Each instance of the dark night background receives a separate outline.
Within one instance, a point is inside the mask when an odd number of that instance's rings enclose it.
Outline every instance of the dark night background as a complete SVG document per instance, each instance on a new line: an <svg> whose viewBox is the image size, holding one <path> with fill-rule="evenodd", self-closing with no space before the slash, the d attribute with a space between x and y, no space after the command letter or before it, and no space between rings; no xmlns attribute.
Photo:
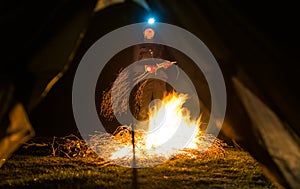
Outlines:
<svg viewBox="0 0 300 189"><path fill-rule="evenodd" d="M113 29L132 23L144 21L148 13L138 6L129 2L123 5L115 5L92 16L91 11L95 5L95 1L75 1L66 0L62 1L1 1L1 52L2 56L1 65L1 77L13 81L17 87L17 98L23 101L31 111L33 124L38 135L63 135L76 131L72 117L71 104L71 96L72 78L77 65L86 49L96 40ZM298 79L299 35L296 6L292 2L286 1L273 2L247 1L224 1L220 0L214 1L166 1L149 1L149 5L160 22L172 23L187 29L201 39L210 49L220 65L225 77L240 74L264 101L295 128L299 120L298 111L299 103ZM33 105L43 87L68 61L68 56L74 48L78 35L84 28L88 28L84 39L71 63L71 68L52 90L42 103L37 106ZM231 112L230 102L227 112ZM230 95L230 86L228 85L228 92ZM237 123L241 121L232 119Z"/></svg>

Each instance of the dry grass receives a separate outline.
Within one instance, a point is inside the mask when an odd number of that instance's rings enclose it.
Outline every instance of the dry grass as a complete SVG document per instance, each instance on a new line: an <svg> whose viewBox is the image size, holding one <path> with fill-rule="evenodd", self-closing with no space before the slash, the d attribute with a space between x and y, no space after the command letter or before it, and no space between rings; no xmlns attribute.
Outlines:
<svg viewBox="0 0 300 189"><path fill-rule="evenodd" d="M75 135L71 135L63 137L53 137L52 139L46 138L36 138L23 145L19 152L20 154L46 155L56 157L63 157L71 159L82 158L86 158L86 161L89 161L109 159L114 152L121 147L131 147L131 131L130 127L121 126L112 134L97 132L91 136L88 143ZM222 157L225 156L226 152L224 148L228 147L226 143L219 139L218 139L211 135L200 135L200 144L199 149L185 149L172 156L171 159L182 158L200 158L208 156L218 156ZM147 157L142 163L145 164L157 161L165 161L169 158L158 156L151 156L144 150L143 152L143 133L135 132L135 140L141 142L137 142L136 150L138 150L146 157L138 158L139 159L144 159ZM132 161L132 157L124 157L114 161L119 165L118 161L126 161L129 167ZM96 154L102 154L100 156Z"/></svg>
<svg viewBox="0 0 300 189"><path fill-rule="evenodd" d="M146 80L143 79L150 73L146 73L138 75L138 73L132 73L128 70L124 69L126 70L120 70L119 74L115 81L111 84L110 85L108 89L102 93L102 98L100 108L100 115L105 117L106 119L111 120L116 116L118 116L125 112L129 111L129 100L128 98L131 92L130 89L131 86L138 86L137 90L134 95L134 100L135 104L134 105L135 109L134 111L134 115L138 113L136 109L141 105L141 101L143 94L143 89L146 84ZM112 91L114 85L114 97L112 97ZM114 103L111 102L114 101Z"/></svg>

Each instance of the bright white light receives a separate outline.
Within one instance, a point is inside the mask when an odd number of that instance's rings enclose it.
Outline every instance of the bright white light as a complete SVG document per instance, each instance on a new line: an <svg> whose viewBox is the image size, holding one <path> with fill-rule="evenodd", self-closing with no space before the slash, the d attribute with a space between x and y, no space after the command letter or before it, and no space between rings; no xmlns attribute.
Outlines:
<svg viewBox="0 0 300 189"><path fill-rule="evenodd" d="M149 18L148 20L148 24L154 24L155 23L155 19L153 18Z"/></svg>

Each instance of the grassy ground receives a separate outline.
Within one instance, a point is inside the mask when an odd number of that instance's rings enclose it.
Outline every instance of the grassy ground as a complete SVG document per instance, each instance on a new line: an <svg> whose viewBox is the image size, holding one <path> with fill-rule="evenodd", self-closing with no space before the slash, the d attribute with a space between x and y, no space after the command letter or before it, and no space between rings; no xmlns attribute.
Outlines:
<svg viewBox="0 0 300 189"><path fill-rule="evenodd" d="M93 162L82 159L71 159L59 157L45 156L21 155L14 155L0 170L0 188L132 188L132 169L112 165L106 162ZM180 158L175 158L161 165L155 167L138 169L138 184L139 188L275 188L263 175L256 161L245 152L230 148L226 148L227 153L223 157L211 156L196 159Z"/></svg>

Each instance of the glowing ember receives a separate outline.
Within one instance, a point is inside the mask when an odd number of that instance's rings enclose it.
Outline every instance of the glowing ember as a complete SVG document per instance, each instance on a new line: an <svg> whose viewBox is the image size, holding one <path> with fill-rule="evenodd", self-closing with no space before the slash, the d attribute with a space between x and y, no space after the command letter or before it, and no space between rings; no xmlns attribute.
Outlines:
<svg viewBox="0 0 300 189"><path fill-rule="evenodd" d="M178 94L174 92L165 96L161 102L157 103L150 109L149 116L148 132L135 132L135 155L138 160L159 157L168 158L184 149L198 149L200 143L199 138L200 132L199 128L200 122L200 118L197 120L190 120L190 112L183 106L188 97L186 94ZM115 139L123 145L115 150L110 157L111 160L122 159L131 159L133 154L131 132L127 130L116 135L115 134Z"/></svg>

